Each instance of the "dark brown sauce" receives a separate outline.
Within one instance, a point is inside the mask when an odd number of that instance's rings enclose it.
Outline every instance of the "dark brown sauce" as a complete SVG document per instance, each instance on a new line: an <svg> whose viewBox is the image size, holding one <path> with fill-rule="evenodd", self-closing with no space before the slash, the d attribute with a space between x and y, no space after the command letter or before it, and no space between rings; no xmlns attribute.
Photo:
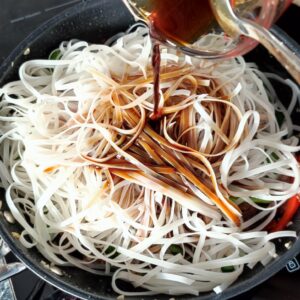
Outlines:
<svg viewBox="0 0 300 300"><path fill-rule="evenodd" d="M161 116L161 111L159 111L160 91L160 63L161 59L160 48L159 43L154 40L152 40L152 58L153 78L153 83L154 93L153 97L154 107L153 114L149 117L153 120L159 119Z"/></svg>
<svg viewBox="0 0 300 300"><path fill-rule="evenodd" d="M160 93L159 85L160 81L159 75L160 73L160 51L158 41L167 38L183 45L195 42L200 36L206 32L211 25L214 19L213 13L210 6L209 0L151 0L151 11L149 16L150 30L150 34L153 42L152 55L152 60L154 87L154 97L153 95L154 109L150 117L152 120L156 120L160 118L162 113L159 109Z"/></svg>
<svg viewBox="0 0 300 300"><path fill-rule="evenodd" d="M149 20L152 26L151 30L156 32L156 34L167 38L181 44L189 44L194 42L202 35L207 32L212 23L215 19L211 9L209 0L150 0L152 10L149 16Z"/></svg>

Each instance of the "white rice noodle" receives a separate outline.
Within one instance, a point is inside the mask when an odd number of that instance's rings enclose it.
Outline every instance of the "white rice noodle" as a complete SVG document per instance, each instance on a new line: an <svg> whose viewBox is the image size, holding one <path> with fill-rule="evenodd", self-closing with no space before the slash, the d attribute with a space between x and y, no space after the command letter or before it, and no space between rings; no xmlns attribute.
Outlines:
<svg viewBox="0 0 300 300"><path fill-rule="evenodd" d="M220 293L235 281L245 268L270 262L276 251L273 239L285 237L296 239L295 232L289 231L268 234L264 229L275 216L277 208L299 191L300 177L298 165L293 153L300 150L297 138L285 139L297 126L292 124L289 116L300 98L299 88L293 83L271 74L264 75L252 64L248 64L241 58L217 62L204 61L182 55L174 50L162 47L162 69L181 70L187 77L164 78L161 84L161 94L164 104L165 119L159 132L167 141L162 146L142 131L153 108L153 87L151 65L151 43L146 28L134 28L134 30L109 40L107 45L97 45L75 40L62 43L59 48L62 55L61 60L36 60L25 62L19 70L19 80L1 87L0 118L1 143L0 148L0 170L1 186L6 189L6 202L13 216L23 229L19 241L27 248L36 247L48 261L61 266L74 266L98 275L112 275L112 286L115 292L127 296L140 296L161 293L176 295L187 294L197 295L210 290ZM163 153L169 153L215 193L233 214L240 215L239 209L231 206L227 200L229 195L240 198L238 203L245 202L257 209L259 213L237 226L223 215L212 199L190 181L189 176L180 174L172 164L167 164L164 156L154 151L159 146ZM268 79L274 79L289 86L293 92L287 110L276 99L276 106L268 100L277 96ZM118 287L119 278L145 290L129 292ZM219 106L230 112L227 129L219 123L226 117L220 115ZM282 110L286 118L280 129L275 116L275 108ZM109 165L113 159L116 170L125 170L124 179L115 175ZM147 162L155 159L160 170L140 160L142 155ZM252 197L260 198L266 201L266 205L256 204ZM179 125L178 116L186 119L187 126ZM202 45L209 47L214 40L211 36ZM222 272L222 267L233 267L232 272ZM175 148L181 143L193 150ZM148 151L141 147L151 140ZM139 117L126 119L134 111ZM285 176L294 177L293 182L287 182ZM221 90L227 99L217 96ZM83 256L73 256L75 251Z"/></svg>

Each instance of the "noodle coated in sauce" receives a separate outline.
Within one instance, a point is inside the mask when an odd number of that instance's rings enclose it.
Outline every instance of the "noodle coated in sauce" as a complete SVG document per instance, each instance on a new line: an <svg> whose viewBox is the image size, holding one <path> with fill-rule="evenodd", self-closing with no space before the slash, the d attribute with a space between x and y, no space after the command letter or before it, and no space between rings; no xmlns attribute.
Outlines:
<svg viewBox="0 0 300 300"><path fill-rule="evenodd" d="M154 109L153 114L150 116L153 120L161 118L161 113L159 110L159 102L160 98L159 91L160 55L159 45L156 40L162 40L164 37L183 45L193 43L202 35L207 32L213 21L214 17L210 5L209 0L166 0L162 1L156 0L152 0L151 3L152 10L148 18L150 23L150 33L152 37L153 44L152 57L152 61L154 84Z"/></svg>

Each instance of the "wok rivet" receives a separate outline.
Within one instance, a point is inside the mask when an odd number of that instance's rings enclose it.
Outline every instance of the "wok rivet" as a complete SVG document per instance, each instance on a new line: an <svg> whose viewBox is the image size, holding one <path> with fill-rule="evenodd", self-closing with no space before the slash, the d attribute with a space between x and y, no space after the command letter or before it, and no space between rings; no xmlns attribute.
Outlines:
<svg viewBox="0 0 300 300"><path fill-rule="evenodd" d="M285 248L290 249L292 245L292 242L290 241L284 244Z"/></svg>
<svg viewBox="0 0 300 300"><path fill-rule="evenodd" d="M12 224L16 223L15 222L15 220L12 214L8 211L4 211L4 217L6 220L8 222Z"/></svg>
<svg viewBox="0 0 300 300"><path fill-rule="evenodd" d="M30 48L26 48L23 54L24 56L25 54L25 56L30 54Z"/></svg>
<svg viewBox="0 0 300 300"><path fill-rule="evenodd" d="M50 266L50 271L51 271L57 275L60 276L64 275L62 274L64 273L60 270L62 269L60 269L56 266Z"/></svg>

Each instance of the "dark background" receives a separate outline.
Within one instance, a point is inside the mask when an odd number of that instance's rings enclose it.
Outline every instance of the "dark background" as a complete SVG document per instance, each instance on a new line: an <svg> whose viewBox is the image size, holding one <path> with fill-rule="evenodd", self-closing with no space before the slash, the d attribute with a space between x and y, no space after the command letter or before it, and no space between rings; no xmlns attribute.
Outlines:
<svg viewBox="0 0 300 300"><path fill-rule="evenodd" d="M0 64L17 45L21 41L37 27L43 22L67 8L83 0L0 0ZM285 267L282 271L264 283L247 293L240 296L234 299L253 300L266 300L270 299L275 300L296 300L300 299L300 293L298 289L298 283L300 286L300 270L289 273ZM31 272L27 270L13 278L13 283L17 300L24 300L75 299L67 296L44 283ZM300 44L300 27L299 23L300 17L300 8L292 5L276 24L286 32ZM11 261L15 260L14 256L11 254L7 257L7 261Z"/></svg>

